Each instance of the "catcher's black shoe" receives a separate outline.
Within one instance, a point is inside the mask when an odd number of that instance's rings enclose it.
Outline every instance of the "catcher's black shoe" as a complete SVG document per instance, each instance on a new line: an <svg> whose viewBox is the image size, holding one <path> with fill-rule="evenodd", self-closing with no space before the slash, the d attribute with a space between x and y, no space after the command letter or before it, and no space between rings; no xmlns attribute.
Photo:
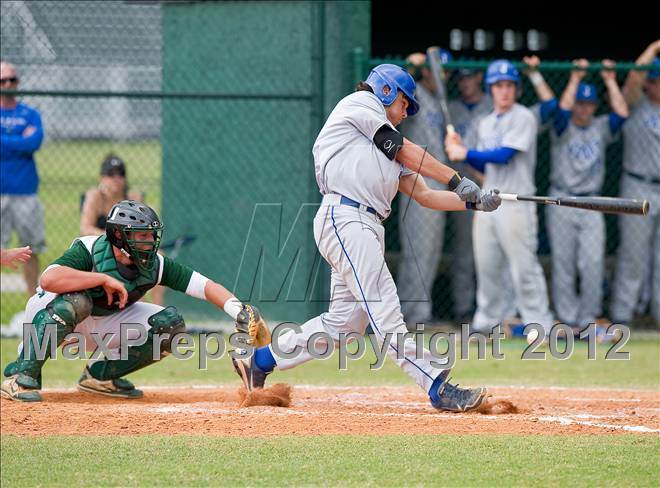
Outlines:
<svg viewBox="0 0 660 488"><path fill-rule="evenodd" d="M431 395L431 403L433 407L439 410L457 412L464 412L476 409L482 404L487 394L486 388L459 388L458 385L452 385L447 379L439 387L436 395Z"/></svg>
<svg viewBox="0 0 660 488"><path fill-rule="evenodd" d="M266 378L270 372L263 371L257 366L254 354L249 358L242 359L238 358L232 358L233 365L236 372L241 378L248 391L252 391L256 388L263 388L265 384Z"/></svg>

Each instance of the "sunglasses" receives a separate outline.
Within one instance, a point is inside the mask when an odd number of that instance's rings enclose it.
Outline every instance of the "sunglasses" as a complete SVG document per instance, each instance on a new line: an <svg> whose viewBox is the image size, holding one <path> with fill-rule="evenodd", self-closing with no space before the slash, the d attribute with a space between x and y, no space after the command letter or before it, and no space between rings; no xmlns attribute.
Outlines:
<svg viewBox="0 0 660 488"><path fill-rule="evenodd" d="M7 83L7 82L11 83L15 83L19 80L18 79L17 77L10 77L8 78L4 78L0 79L0 83Z"/></svg>

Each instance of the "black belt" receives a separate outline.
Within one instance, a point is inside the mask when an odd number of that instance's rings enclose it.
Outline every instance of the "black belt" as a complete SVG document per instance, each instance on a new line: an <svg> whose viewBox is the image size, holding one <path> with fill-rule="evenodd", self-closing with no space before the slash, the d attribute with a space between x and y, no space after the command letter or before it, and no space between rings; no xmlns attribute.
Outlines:
<svg viewBox="0 0 660 488"><path fill-rule="evenodd" d="M347 197L342 195L340 199L340 204L345 205L352 206L350 207L360 208L361 206L365 207L366 211L374 215L382 221L384 218L373 208L362 204Z"/></svg>
<svg viewBox="0 0 660 488"><path fill-rule="evenodd" d="M658 178L648 177L634 173L629 171L625 171L626 175L638 180L643 181L647 183L658 184L660 184L660 179Z"/></svg>

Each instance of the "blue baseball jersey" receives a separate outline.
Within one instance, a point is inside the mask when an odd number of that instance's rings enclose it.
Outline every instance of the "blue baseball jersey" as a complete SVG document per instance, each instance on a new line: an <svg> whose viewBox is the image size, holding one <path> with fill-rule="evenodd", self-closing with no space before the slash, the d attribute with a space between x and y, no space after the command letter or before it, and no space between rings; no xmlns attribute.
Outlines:
<svg viewBox="0 0 660 488"><path fill-rule="evenodd" d="M0 108L0 194L6 194L25 195L36 194L39 182L36 165L34 158L34 153L40 146L43 140L43 129L39 111L20 101L13 109Z"/></svg>

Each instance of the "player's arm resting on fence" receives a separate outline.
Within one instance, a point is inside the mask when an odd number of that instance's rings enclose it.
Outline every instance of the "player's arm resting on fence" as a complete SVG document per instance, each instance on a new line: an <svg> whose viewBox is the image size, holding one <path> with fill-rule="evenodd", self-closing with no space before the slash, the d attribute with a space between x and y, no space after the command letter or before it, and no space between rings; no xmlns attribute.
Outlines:
<svg viewBox="0 0 660 488"><path fill-rule="evenodd" d="M573 60L573 63L577 68L572 70L567 84L561 97L559 104L559 109L570 111L573 109L575 102L578 86L587 73L586 70L589 64L588 60L584 59Z"/></svg>
<svg viewBox="0 0 660 488"><path fill-rule="evenodd" d="M642 92L642 87L648 73L645 71L631 70L628 74L623 89L623 95L629 107L635 106L640 100ZM651 64L656 56L660 56L660 39L650 44L634 63L638 65L647 65Z"/></svg>
<svg viewBox="0 0 660 488"><path fill-rule="evenodd" d="M187 266L179 263L165 256L158 256L161 260L163 272L159 284L184 293L190 296L200 299L208 301L223 310L235 320L242 309L243 305L237 298L224 287Z"/></svg>
<svg viewBox="0 0 660 488"><path fill-rule="evenodd" d="M22 134L12 135L2 134L0 142L5 148L20 152L32 153L39 148L43 140L44 133L40 115L37 110L29 110L27 124Z"/></svg>
<svg viewBox="0 0 660 488"><path fill-rule="evenodd" d="M538 69L540 62L539 56L531 56L529 57L524 57L522 61L527 64L528 68L525 72L534 88L538 98L542 102L548 102L552 100L556 100L555 94L547 83Z"/></svg>
<svg viewBox="0 0 660 488"><path fill-rule="evenodd" d="M614 114L625 120L629 115L629 108L616 80L616 73L612 70L602 70L600 74L603 80L607 90L612 110ZM615 64L612 60L603 60L602 65L614 68ZM619 127L622 122L615 119L614 123L620 122ZM613 132L617 132L616 131L613 127Z"/></svg>
<svg viewBox="0 0 660 488"><path fill-rule="evenodd" d="M91 271L93 267L92 258L82 242L77 239L68 250L42 273L40 280L40 287L46 291L59 294L93 288L100 286L105 289L108 300L108 305L112 303L114 293L119 294L119 308L123 308L128 298L127 292L122 283L108 275Z"/></svg>
<svg viewBox="0 0 660 488"><path fill-rule="evenodd" d="M80 235L84 236L91 235L102 235L106 232L96 226L102 202L102 196L100 191L98 188L94 188L87 191L84 200L81 212L80 225Z"/></svg>

